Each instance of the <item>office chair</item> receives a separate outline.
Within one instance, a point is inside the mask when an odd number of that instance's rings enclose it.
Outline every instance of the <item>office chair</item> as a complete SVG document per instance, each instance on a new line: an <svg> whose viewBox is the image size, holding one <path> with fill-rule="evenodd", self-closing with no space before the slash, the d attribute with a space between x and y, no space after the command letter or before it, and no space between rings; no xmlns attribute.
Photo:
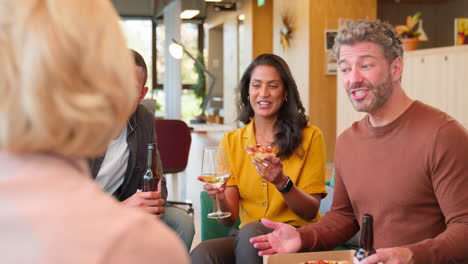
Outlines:
<svg viewBox="0 0 468 264"><path fill-rule="evenodd" d="M187 165L191 142L191 136L190 129L185 122L178 120L172 120L167 119L163 120L155 120L155 128L158 141L158 149L160 154L164 174L176 174L185 170ZM192 203L188 202L174 201L168 201L166 202L186 211L193 216L193 212ZM177 205L188 206L188 209L178 207Z"/></svg>

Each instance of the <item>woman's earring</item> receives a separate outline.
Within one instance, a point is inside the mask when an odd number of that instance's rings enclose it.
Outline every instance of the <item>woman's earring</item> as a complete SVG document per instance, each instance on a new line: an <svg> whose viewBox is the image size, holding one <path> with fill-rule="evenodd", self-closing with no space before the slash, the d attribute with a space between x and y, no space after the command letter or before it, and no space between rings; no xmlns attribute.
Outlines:
<svg viewBox="0 0 468 264"><path fill-rule="evenodd" d="M250 102L250 96L249 96L247 98Z"/></svg>
<svg viewBox="0 0 468 264"><path fill-rule="evenodd" d="M286 96L284 100L286 103L288 100L288 98Z"/></svg>

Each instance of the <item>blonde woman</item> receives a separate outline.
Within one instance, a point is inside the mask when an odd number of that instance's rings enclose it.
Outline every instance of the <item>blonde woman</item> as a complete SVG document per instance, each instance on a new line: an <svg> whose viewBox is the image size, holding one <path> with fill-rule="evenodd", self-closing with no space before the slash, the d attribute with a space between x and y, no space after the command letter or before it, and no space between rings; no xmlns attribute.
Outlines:
<svg viewBox="0 0 468 264"><path fill-rule="evenodd" d="M0 0L0 235L1 263L153 263L188 263L188 258L182 244L168 228L153 217L139 210L125 208L101 190L91 178L85 159L97 156L104 152L110 140L117 137L137 103L137 87L132 60L118 26L118 18L109 1L103 0Z"/></svg>

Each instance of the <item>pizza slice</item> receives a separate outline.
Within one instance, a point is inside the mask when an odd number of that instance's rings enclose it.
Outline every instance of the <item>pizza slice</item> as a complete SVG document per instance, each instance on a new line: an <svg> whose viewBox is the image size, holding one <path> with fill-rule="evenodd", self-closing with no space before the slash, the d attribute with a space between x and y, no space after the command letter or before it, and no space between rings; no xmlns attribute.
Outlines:
<svg viewBox="0 0 468 264"><path fill-rule="evenodd" d="M257 145L249 145L245 146L245 148L247 152L247 154L252 156L257 159L262 160L268 155L275 155L271 146L264 146L260 144L255 144Z"/></svg>
<svg viewBox="0 0 468 264"><path fill-rule="evenodd" d="M321 260L317 261L308 261L300 264L352 264L351 262L347 261L334 261L324 260Z"/></svg>

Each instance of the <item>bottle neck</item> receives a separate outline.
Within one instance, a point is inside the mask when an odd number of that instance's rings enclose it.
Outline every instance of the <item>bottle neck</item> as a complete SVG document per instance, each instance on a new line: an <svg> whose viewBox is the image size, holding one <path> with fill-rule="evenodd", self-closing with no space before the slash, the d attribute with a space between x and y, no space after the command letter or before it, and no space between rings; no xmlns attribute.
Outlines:
<svg viewBox="0 0 468 264"><path fill-rule="evenodd" d="M360 239L359 247L367 251L373 250L373 220L371 216L364 216L363 218L363 222Z"/></svg>
<svg viewBox="0 0 468 264"><path fill-rule="evenodd" d="M147 161L146 168L147 170L151 170L153 165L153 150L152 148L148 148Z"/></svg>

